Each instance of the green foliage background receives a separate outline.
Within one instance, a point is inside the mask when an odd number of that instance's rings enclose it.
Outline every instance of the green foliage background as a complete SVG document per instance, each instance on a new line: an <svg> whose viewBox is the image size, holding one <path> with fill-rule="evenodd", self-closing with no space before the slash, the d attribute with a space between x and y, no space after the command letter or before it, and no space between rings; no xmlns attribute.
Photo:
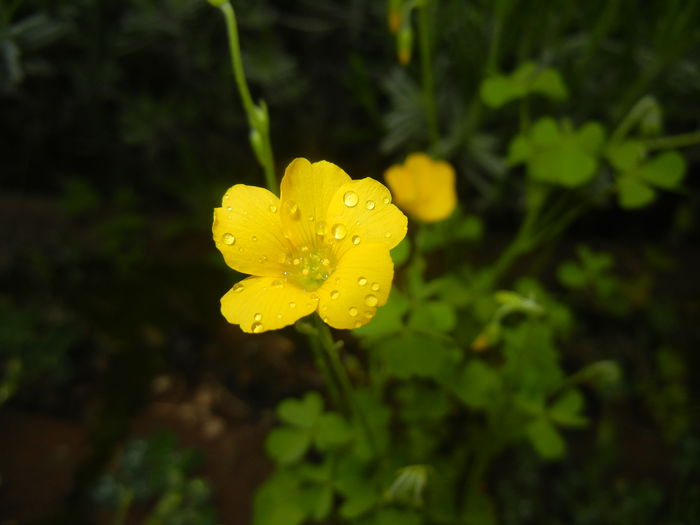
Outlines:
<svg viewBox="0 0 700 525"><path fill-rule="evenodd" d="M700 130L700 6L698 2L446 0L431 3L435 104L440 141L432 140L426 114L417 41L410 65L399 66L384 1L246 0L235 2L247 75L254 97L268 102L278 174L294 156L334 161L355 177L374 176L418 149L452 161L459 175L460 210L446 222L419 228L395 256L400 284L373 323L345 339L345 362L354 381L367 386L356 397L378 441L369 444L357 423L316 392L323 389L302 336L292 330L251 343L220 317L217 300L234 280L210 241L211 210L234 182L262 185L262 176L248 145L248 125L233 84L222 17L203 0L17 0L0 5L0 225L0 412L62 419L82 429L88 444L65 496L42 515L26 513L38 523L89 523L101 508L114 513L126 496L155 523L175 523L190 511L193 523L215 523L214 511L228 495L192 466L174 437L133 442L132 421L151 400L150 384L163 373L178 377L192 390L212 377L248 407L245 423L274 429L248 460L277 468L255 497L252 490L230 524L247 523L254 506L259 525L333 519L356 523L691 524L700 519L699 361L698 147L691 142L672 147L663 139ZM515 250L505 249L534 203L548 203ZM139 468L152 464L163 479L144 489ZM0 496L0 513L21 522L24 511ZM274 358L265 349L295 347L293 357ZM0 460L2 482L12 488L14 480ZM490 350L471 350L482 335ZM368 361L376 374L364 376Z"/></svg>

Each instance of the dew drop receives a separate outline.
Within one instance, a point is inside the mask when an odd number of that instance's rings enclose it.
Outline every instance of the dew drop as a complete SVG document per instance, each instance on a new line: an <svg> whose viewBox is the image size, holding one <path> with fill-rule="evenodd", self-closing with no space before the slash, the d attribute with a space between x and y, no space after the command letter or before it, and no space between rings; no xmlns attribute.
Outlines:
<svg viewBox="0 0 700 525"><path fill-rule="evenodd" d="M360 328L362 325L363 324L359 321L356 321L354 327L356 328Z"/></svg>
<svg viewBox="0 0 700 525"><path fill-rule="evenodd" d="M391 201L389 197L385 197L383 200L383 203L386 205L388 205Z"/></svg>
<svg viewBox="0 0 700 525"><path fill-rule="evenodd" d="M234 285L232 289L233 292L238 293L242 292L244 289L244 285L240 283L239 283L235 285Z"/></svg>
<svg viewBox="0 0 700 525"><path fill-rule="evenodd" d="M223 236L222 240L224 244L230 246L234 244L236 240L234 235L230 233L225 233Z"/></svg>
<svg viewBox="0 0 700 525"><path fill-rule="evenodd" d="M356 235L352 237L352 242L354 245L358 245L361 241L360 237Z"/></svg>
<svg viewBox="0 0 700 525"><path fill-rule="evenodd" d="M378 291L380 289L380 285L376 282L374 282L373 284L372 282L371 289L374 291Z"/></svg>
<svg viewBox="0 0 700 525"><path fill-rule="evenodd" d="M294 302L290 302L289 305L290 308L296 308L296 303Z"/></svg>
<svg viewBox="0 0 700 525"><path fill-rule="evenodd" d="M282 319L282 317L283 317L281 313L277 313L279 314L276 314L277 319Z"/></svg>
<svg viewBox="0 0 700 525"><path fill-rule="evenodd" d="M392 232L385 232L385 234L384 234L386 238L390 238L392 234L390 233Z"/></svg>
<svg viewBox="0 0 700 525"><path fill-rule="evenodd" d="M371 200L368 200L366 203L366 209L369 210L373 210L375 207L375 202Z"/></svg>
<svg viewBox="0 0 700 525"><path fill-rule="evenodd" d="M275 280L271 283L273 287L278 288L282 287L283 285L283 281L279 280Z"/></svg>
<svg viewBox="0 0 700 525"><path fill-rule="evenodd" d="M304 245L300 248L301 252L306 253L309 251L309 247L306 245Z"/></svg>
<svg viewBox="0 0 700 525"><path fill-rule="evenodd" d="M329 266L330 264L330 259L326 258L325 258L321 260L321 264L324 266Z"/></svg>
<svg viewBox="0 0 700 525"><path fill-rule="evenodd" d="M367 284L368 280L364 277L360 277L358 280L358 285L360 286L364 286Z"/></svg>
<svg viewBox="0 0 700 525"><path fill-rule="evenodd" d="M365 314L365 318L370 319L372 319L374 317L374 313L371 311L366 311Z"/></svg>
<svg viewBox="0 0 700 525"><path fill-rule="evenodd" d="M253 333L260 333L264 330L263 325L259 322L254 322L251 327Z"/></svg>
<svg viewBox="0 0 700 525"><path fill-rule="evenodd" d="M324 236L326 232L326 226L325 222L322 221L316 224L316 234L320 236Z"/></svg>
<svg viewBox="0 0 700 525"><path fill-rule="evenodd" d="M345 225L341 223L337 223L332 227L331 232L333 236L335 239L340 240L344 239L347 233L347 229Z"/></svg>
<svg viewBox="0 0 700 525"><path fill-rule="evenodd" d="M242 253L244 252L244 248L243 247L239 247L239 252Z"/></svg>
<svg viewBox="0 0 700 525"><path fill-rule="evenodd" d="M377 297L372 294L370 294L365 297L365 304L370 307L373 307L377 305L378 301Z"/></svg>
<svg viewBox="0 0 700 525"><path fill-rule="evenodd" d="M278 208L274 205L270 205L269 208L272 213L276 213Z"/></svg>
<svg viewBox="0 0 700 525"><path fill-rule="evenodd" d="M340 292L336 290L332 290L330 294L330 298L333 300L337 300L339 298L340 294Z"/></svg>
<svg viewBox="0 0 700 525"><path fill-rule="evenodd" d="M252 236L251 240L254 242L257 242L257 236L253 235L255 236Z"/></svg>
<svg viewBox="0 0 700 525"><path fill-rule="evenodd" d="M327 316L325 316L321 319L326 323L330 322L329 321L329 317Z"/></svg>
<svg viewBox="0 0 700 525"><path fill-rule="evenodd" d="M344 194L343 200L344 204L348 207L354 207L358 204L359 200L359 198L356 192L352 191L349 191Z"/></svg>
<svg viewBox="0 0 700 525"><path fill-rule="evenodd" d="M292 201L286 201L285 206L286 211L287 213L290 217L291 218L295 220L299 219L300 214L299 212L299 208L296 202Z"/></svg>
<svg viewBox="0 0 700 525"><path fill-rule="evenodd" d="M262 320L262 314L260 313L255 313L254 316L254 320L259 322L260 321Z"/></svg>
<svg viewBox="0 0 700 525"><path fill-rule="evenodd" d="M355 307L350 307L348 311L349 315L353 317L356 317L358 314L358 309Z"/></svg>
<svg viewBox="0 0 700 525"><path fill-rule="evenodd" d="M227 211L230 212L232 212L232 207L227 207Z"/></svg>

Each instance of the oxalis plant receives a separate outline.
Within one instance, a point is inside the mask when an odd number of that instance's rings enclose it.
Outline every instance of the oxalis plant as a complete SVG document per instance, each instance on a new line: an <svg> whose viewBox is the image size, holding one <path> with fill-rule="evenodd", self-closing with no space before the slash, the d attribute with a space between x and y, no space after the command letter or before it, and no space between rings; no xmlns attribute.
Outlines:
<svg viewBox="0 0 700 525"><path fill-rule="evenodd" d="M537 96L559 102L569 96L565 81L555 68L525 60L508 73L495 70L496 57L490 50L478 92L464 105L471 111L465 126L445 136L439 119L433 60L434 22L441 5L435 0L389 0L388 29L395 34L398 62L410 66L414 47L418 47L420 96L425 134L424 152L409 152L404 162L387 168L383 183L371 178L356 180L332 162L299 158L290 163L278 185L270 138L270 117L264 101L255 102L249 92L241 59L234 8L229 2L209 0L225 17L234 76L250 127L250 143L265 176L267 189L239 184L231 186L214 212L213 238L229 267L250 276L235 284L221 299L222 316L245 332L255 334L293 326L308 337L308 348L325 380L325 390L283 400L277 408L279 424L267 437L266 447L277 468L257 491L254 503L255 525L292 525L315 522L377 524L497 524L499 516L487 478L490 467L510 449L526 443L544 460L560 460L568 451L564 431L588 425L582 385L603 391L616 383L620 372L614 361L599 361L570 374L562 368L559 345L570 337L574 313L533 278L522 277L509 284L504 277L515 261L556 239L574 220L612 198L623 208L639 208L651 203L659 192L679 190L685 174L685 160L676 149L700 141L699 132L660 138L660 109L653 97L641 97L615 125L531 114L530 99ZM518 119L502 157L505 168L522 179L523 216L517 234L498 257L477 268L450 257L449 245L479 241L483 227L479 218L460 207L451 157L461 155L458 144L475 136L481 114L500 111L510 105L519 105ZM598 279L610 266L605 257L581 247L579 260L560 267L560 280L573 289L589 281L610 284L599 295L615 294L622 286L612 278ZM352 346L340 344L338 331L351 330ZM496 11L506 9L508 2L496 2ZM498 22L491 45L497 48ZM440 261L428 272L428 261Z"/></svg>

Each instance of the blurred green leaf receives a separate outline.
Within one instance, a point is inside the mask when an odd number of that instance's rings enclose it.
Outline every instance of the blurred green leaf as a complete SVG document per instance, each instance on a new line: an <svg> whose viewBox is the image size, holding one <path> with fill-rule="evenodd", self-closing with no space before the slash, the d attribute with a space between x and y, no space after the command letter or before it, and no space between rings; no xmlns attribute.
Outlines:
<svg viewBox="0 0 700 525"><path fill-rule="evenodd" d="M267 479L256 493L254 501L254 525L299 525L307 517L307 513L303 506L303 501L300 496L296 481L291 474L282 471Z"/></svg>
<svg viewBox="0 0 700 525"><path fill-rule="evenodd" d="M641 141L633 140L629 140L622 142L612 142L606 149L606 156L613 166L620 171L626 171L631 169L638 165L646 156L646 149L644 145Z"/></svg>
<svg viewBox="0 0 700 525"><path fill-rule="evenodd" d="M675 151L667 151L653 158L640 167L639 172L639 177L646 182L660 188L668 190L677 188L683 179L686 169L685 159Z"/></svg>
<svg viewBox="0 0 700 525"><path fill-rule="evenodd" d="M457 320L456 314L454 310L449 304L439 301L429 301L418 303L410 312L408 326L416 330L430 333L434 331L441 332L449 332L455 327Z"/></svg>
<svg viewBox="0 0 700 525"><path fill-rule="evenodd" d="M320 416L314 436L315 443L318 449L324 451L333 449L348 442L353 436L353 429L340 415L332 412L326 412Z"/></svg>
<svg viewBox="0 0 700 525"><path fill-rule="evenodd" d="M550 67L540 67L532 62L526 62L520 65L511 75L495 75L484 80L480 87L480 95L483 102L491 108L499 108L511 101L524 97L532 93L541 94L555 100L562 100L567 98L568 94L566 87L558 71Z"/></svg>
<svg viewBox="0 0 700 525"><path fill-rule="evenodd" d="M400 266L405 263L409 256L411 251L411 243L409 237L405 237L396 247L391 250L391 256L395 266Z"/></svg>
<svg viewBox="0 0 700 525"><path fill-rule="evenodd" d="M383 307L379 308L373 320L366 325L353 331L358 337L374 338L379 338L394 334L402 330L404 326L403 318L409 307L409 300L394 286L391 291L388 301Z"/></svg>
<svg viewBox="0 0 700 525"><path fill-rule="evenodd" d="M471 359L467 364L460 375L454 389L455 394L468 406L472 408L485 408L497 398L501 390L501 379L497 371L490 366L479 359Z"/></svg>
<svg viewBox="0 0 700 525"><path fill-rule="evenodd" d="M644 207L655 199L656 193L653 189L644 182L633 176L623 174L617 178L618 201L621 207L629 209Z"/></svg>
<svg viewBox="0 0 700 525"><path fill-rule="evenodd" d="M580 414L584 405L584 401L583 397L579 391L575 389L570 389L560 396L548 409L548 413L551 420L562 426L568 426L577 427L586 425L589 420Z"/></svg>
<svg viewBox="0 0 700 525"><path fill-rule="evenodd" d="M435 376L440 370L449 355L449 350L440 342L428 336L412 333L404 333L382 342L376 349L382 362L385 371L387 375L405 379L416 376L421 377L428 377Z"/></svg>
<svg viewBox="0 0 700 525"><path fill-rule="evenodd" d="M266 449L269 455L276 461L281 464L289 464L298 461L307 451L311 441L311 437L309 433L301 429L290 427L280 427L272 430L266 440Z"/></svg>
<svg viewBox="0 0 700 525"><path fill-rule="evenodd" d="M566 451L566 446L564 441L558 430L544 417L538 417L531 422L527 427L526 432L530 442L541 457L547 459L557 459L563 456Z"/></svg>
<svg viewBox="0 0 700 525"><path fill-rule="evenodd" d="M310 391L300 400L289 398L282 401L277 408L277 412L280 419L290 424L306 429L313 427L321 414L323 410L323 401L320 395L314 391Z"/></svg>

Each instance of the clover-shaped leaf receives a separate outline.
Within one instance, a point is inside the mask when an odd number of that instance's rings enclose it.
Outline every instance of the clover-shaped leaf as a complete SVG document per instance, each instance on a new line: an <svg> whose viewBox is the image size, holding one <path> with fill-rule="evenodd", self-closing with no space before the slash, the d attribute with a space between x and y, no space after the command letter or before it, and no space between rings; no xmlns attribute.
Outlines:
<svg viewBox="0 0 700 525"><path fill-rule="evenodd" d="M520 65L511 75L495 75L488 78L483 81L480 88L480 96L484 103L491 108L499 108L511 101L524 97L532 93L542 94L552 99L559 100L567 99L568 93L567 89L558 71L550 67L541 67L532 62L526 62Z"/></svg>
<svg viewBox="0 0 700 525"><path fill-rule="evenodd" d="M292 425L307 429L313 427L321 414L323 410L323 402L321 396L316 392L308 392L303 399L299 400L290 398L283 401L278 405L277 412L281 420Z"/></svg>

